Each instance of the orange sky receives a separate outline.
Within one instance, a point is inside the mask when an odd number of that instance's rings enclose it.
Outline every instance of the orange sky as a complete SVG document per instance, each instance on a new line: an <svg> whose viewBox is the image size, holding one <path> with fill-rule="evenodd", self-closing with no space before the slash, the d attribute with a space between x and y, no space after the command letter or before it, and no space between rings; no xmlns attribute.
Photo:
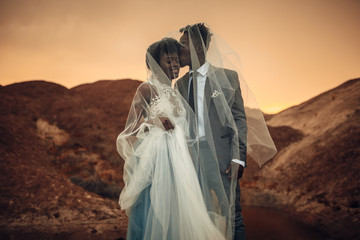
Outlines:
<svg viewBox="0 0 360 240"><path fill-rule="evenodd" d="M16 82L38 79L56 82L70 88L79 84L92 82L102 79L116 79L129 78L145 80L146 72L144 57L146 48L153 42L185 25L201 21L206 23L233 47L241 57L244 77L265 113L275 112L307 100L352 78L360 77L360 0L251 0L217 1L209 0L203 1L187 0L175 1L155 0L151 1L99 0L0 0L0 84L5 85Z"/></svg>

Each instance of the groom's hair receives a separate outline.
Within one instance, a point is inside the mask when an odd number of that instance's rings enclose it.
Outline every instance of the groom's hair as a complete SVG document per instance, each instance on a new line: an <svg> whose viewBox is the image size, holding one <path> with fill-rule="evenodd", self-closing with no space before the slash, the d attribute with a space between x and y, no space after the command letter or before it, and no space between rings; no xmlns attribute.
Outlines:
<svg viewBox="0 0 360 240"><path fill-rule="evenodd" d="M160 64L160 60L161 56L165 53L167 54L176 53L179 55L180 51L180 43L176 40L172 38L163 38L163 39L150 45L147 50L147 51L158 64ZM146 62L148 69L149 67L149 62L148 55L146 55Z"/></svg>
<svg viewBox="0 0 360 240"><path fill-rule="evenodd" d="M192 40L195 41L196 41L195 44L201 46L202 46L202 44L201 40L202 40L207 50L209 48L209 44L211 40L211 36L213 35L208 27L206 27L204 23L195 23L197 24L189 25L188 25L180 29L180 33L188 33L189 31L191 32Z"/></svg>

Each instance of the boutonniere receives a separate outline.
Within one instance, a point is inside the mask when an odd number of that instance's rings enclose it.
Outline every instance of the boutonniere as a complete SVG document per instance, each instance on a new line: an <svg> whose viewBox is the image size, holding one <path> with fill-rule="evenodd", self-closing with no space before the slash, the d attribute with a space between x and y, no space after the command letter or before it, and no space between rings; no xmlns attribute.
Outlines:
<svg viewBox="0 0 360 240"><path fill-rule="evenodd" d="M214 98L220 95L222 93L218 92L220 91L214 90L211 97Z"/></svg>

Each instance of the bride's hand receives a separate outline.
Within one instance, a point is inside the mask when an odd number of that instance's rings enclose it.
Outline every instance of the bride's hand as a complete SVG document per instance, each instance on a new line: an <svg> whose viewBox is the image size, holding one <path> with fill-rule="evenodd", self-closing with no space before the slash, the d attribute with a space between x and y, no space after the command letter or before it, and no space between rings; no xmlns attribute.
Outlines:
<svg viewBox="0 0 360 240"><path fill-rule="evenodd" d="M166 130L170 130L174 129L174 127L171 122L167 117L159 117L159 119L162 123L165 129Z"/></svg>

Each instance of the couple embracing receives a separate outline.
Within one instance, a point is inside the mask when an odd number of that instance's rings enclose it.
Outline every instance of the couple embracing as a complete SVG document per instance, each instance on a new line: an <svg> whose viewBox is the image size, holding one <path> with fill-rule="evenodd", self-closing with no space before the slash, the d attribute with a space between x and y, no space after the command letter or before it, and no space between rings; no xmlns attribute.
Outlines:
<svg viewBox="0 0 360 240"><path fill-rule="evenodd" d="M117 150L125 161L123 178L125 183L119 201L121 208L126 210L129 220L127 234L127 239L246 239L240 203L240 188L238 179L242 177L248 155L261 164L275 155L276 149L273 143L260 110L254 107L252 97L238 72L231 69L228 56L229 48L221 48L221 41L216 38L205 24L199 23L181 28L179 41L172 38L165 38L151 45L146 52L146 62L149 74L147 80L139 86L132 103L124 131L117 137ZM189 66L189 71L172 85L172 81L178 78L180 67ZM250 99L249 104L244 103L244 99Z"/></svg>

